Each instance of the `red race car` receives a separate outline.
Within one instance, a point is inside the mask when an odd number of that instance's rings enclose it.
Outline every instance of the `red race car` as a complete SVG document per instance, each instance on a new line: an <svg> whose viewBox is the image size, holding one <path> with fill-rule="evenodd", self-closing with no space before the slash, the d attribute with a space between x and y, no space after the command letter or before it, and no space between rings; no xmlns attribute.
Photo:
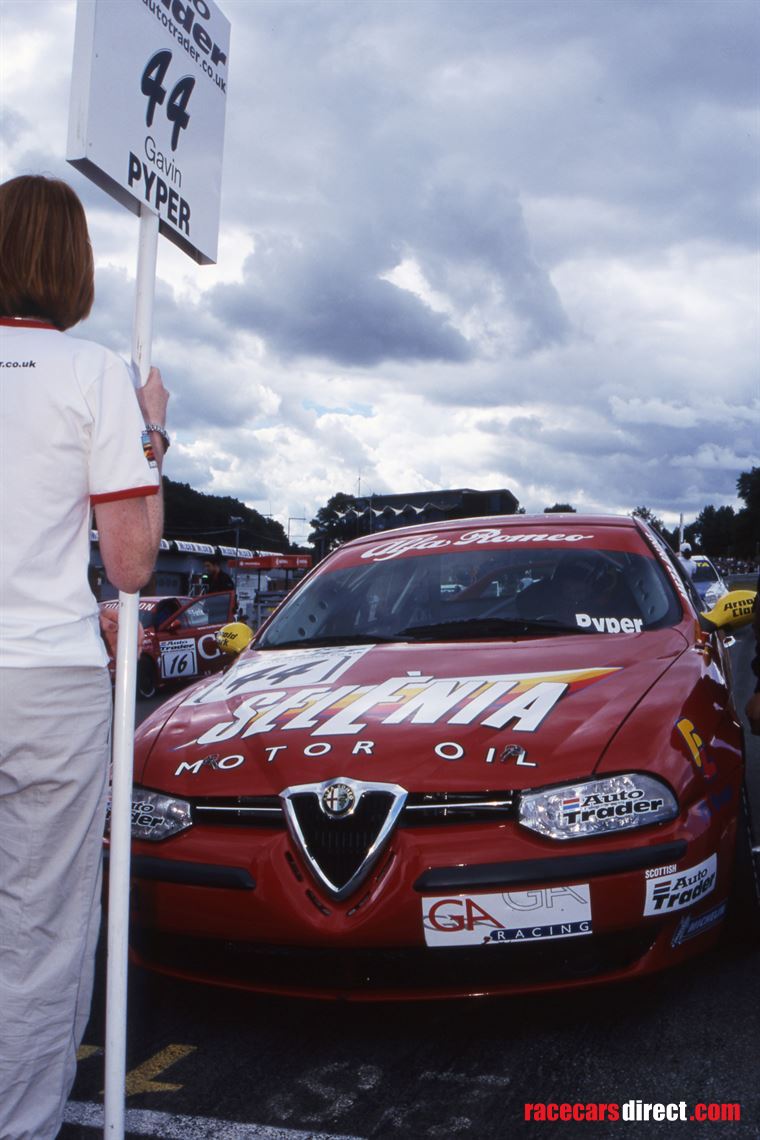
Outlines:
<svg viewBox="0 0 760 1140"><path fill-rule="evenodd" d="M139 599L139 619L142 630L142 640L137 667L137 693L146 699L154 696L159 688L167 683L194 680L220 670L227 662L216 641L216 632L233 619L235 598L233 590L194 597L180 596L146 596ZM100 603L100 609L111 610L119 609L117 600ZM108 665L113 674L115 664L112 658Z"/></svg>
<svg viewBox="0 0 760 1140"><path fill-rule="evenodd" d="M253 990L306 996L375 999L504 994L630 978L682 962L715 942L727 918L756 922L757 904L743 788L742 734L731 699L725 628L747 621L754 594L730 593L708 617L664 541L638 519L552 515L465 520L369 535L334 551L288 598L227 671L177 695L145 721L136 735L131 953L136 961L169 975Z"/></svg>

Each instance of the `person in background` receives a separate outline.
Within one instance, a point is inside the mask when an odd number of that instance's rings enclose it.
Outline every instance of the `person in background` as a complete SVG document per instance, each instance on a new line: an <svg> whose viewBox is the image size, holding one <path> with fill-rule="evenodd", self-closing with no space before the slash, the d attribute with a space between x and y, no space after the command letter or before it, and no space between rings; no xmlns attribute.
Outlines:
<svg viewBox="0 0 760 1140"><path fill-rule="evenodd" d="M679 560L689 578L694 578L698 566L692 557L692 549L690 543L683 543L680 549L679 556Z"/></svg>
<svg viewBox="0 0 760 1140"><path fill-rule="evenodd" d="M234 590L234 583L231 577L223 568L223 560L217 555L204 561L202 579L204 593L210 593L229 590Z"/></svg>
<svg viewBox="0 0 760 1140"><path fill-rule="evenodd" d="M66 333L88 315L94 299L93 260L84 210L74 191L63 181L25 175L0 184L0 510L3 532L0 548L0 1135L5 1140L52 1140L59 1131L76 1067L76 1056L89 1016L100 915L101 863L110 752L111 690L95 598L88 582L90 514L93 507L105 571L113 586L130 593L138 591L153 571L163 524L161 464L168 441L165 424L168 395L156 368L136 397L127 366L108 349Z"/></svg>

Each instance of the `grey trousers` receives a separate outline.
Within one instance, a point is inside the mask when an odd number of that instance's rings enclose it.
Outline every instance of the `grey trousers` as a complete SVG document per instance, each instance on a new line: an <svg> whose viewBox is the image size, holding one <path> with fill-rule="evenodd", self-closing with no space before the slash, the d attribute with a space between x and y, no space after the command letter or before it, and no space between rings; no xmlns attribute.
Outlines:
<svg viewBox="0 0 760 1140"><path fill-rule="evenodd" d="M102 845L110 749L111 689L105 668L66 668L0 669L0 1140L52 1140L57 1134L76 1070L76 1054L89 1017L100 912Z"/></svg>

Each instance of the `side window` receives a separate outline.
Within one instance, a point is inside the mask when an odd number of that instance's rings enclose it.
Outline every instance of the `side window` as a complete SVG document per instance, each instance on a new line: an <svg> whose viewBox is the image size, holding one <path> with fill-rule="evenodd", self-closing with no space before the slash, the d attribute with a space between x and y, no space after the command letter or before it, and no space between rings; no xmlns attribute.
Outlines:
<svg viewBox="0 0 760 1140"><path fill-rule="evenodd" d="M181 625L186 628L195 628L209 624L206 614L205 602L198 601L184 610L179 616L178 619Z"/></svg>
<svg viewBox="0 0 760 1140"><path fill-rule="evenodd" d="M144 629L155 629L159 624L159 619L157 609L153 608L145 609L141 607L138 612L138 616L140 624Z"/></svg>
<svg viewBox="0 0 760 1140"><path fill-rule="evenodd" d="M203 602L206 614L206 620L207 624L223 624L228 621L230 606L230 594L208 595Z"/></svg>
<svg viewBox="0 0 760 1140"><path fill-rule="evenodd" d="M180 608L180 604L174 599L167 599L158 603L155 608L152 615L150 624L157 626L161 625L169 619Z"/></svg>

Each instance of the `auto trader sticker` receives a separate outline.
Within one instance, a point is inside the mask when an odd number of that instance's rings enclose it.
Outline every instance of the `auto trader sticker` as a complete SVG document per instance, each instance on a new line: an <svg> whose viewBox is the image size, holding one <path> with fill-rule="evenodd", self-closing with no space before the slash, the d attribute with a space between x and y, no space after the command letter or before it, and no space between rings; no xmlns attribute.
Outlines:
<svg viewBox="0 0 760 1140"><path fill-rule="evenodd" d="M309 730L312 736L355 736L365 731L370 721L376 724L470 725L476 723L495 729L510 728L516 732L534 732L566 693L577 691L617 671L615 667L539 673L440 677L413 671L370 685L303 685L303 677L293 669L280 679L281 687L266 687L266 673L256 677L263 690L241 701L228 715L189 744L214 744L238 737L245 738L274 731Z"/></svg>
<svg viewBox="0 0 760 1140"><path fill-rule="evenodd" d="M716 884L717 872L717 856L713 854L701 863L693 867L646 882L646 897L644 911L645 916L666 914L690 906L712 892Z"/></svg>
<svg viewBox="0 0 760 1140"><path fill-rule="evenodd" d="M161 656L160 660L162 677L167 680L177 678L191 677L197 673L196 643L192 637L183 639L175 639L161 643Z"/></svg>
<svg viewBox="0 0 760 1140"><path fill-rule="evenodd" d="M657 812L665 801L661 798L646 798L645 791L640 788L635 787L611 793L592 793L584 796L574 795L562 800L562 820L564 824L573 825L611 818L619 818L631 815L643 815Z"/></svg>
<svg viewBox="0 0 760 1140"><path fill-rule="evenodd" d="M422 899L422 912L425 941L431 947L448 946L512 944L583 936L592 934L590 892L588 883L523 891Z"/></svg>

